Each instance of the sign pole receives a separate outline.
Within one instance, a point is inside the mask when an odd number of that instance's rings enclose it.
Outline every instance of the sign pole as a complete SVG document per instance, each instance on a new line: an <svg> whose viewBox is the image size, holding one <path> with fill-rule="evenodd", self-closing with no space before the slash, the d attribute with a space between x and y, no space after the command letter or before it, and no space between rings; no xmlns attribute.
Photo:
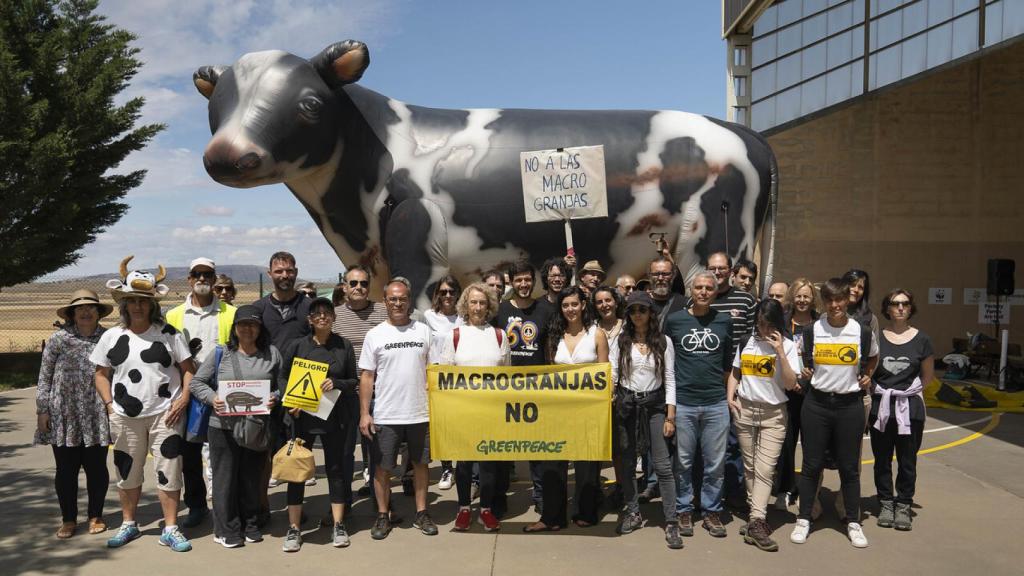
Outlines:
<svg viewBox="0 0 1024 576"><path fill-rule="evenodd" d="M571 220L569 219L564 220L565 235L566 247L566 251L567 255L571 256L575 256L574 249L571 222Z"/></svg>

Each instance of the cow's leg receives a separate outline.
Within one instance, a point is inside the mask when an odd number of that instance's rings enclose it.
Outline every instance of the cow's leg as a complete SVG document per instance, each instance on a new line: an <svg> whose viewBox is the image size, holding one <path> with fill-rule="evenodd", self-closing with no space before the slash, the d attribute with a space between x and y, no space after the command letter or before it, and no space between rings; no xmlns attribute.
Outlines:
<svg viewBox="0 0 1024 576"><path fill-rule="evenodd" d="M411 299L414 306L422 311L430 307L428 287L448 271L447 260L447 235L443 216L435 204L426 200L411 199L400 203L393 211L387 225L386 249L388 263L392 277L401 276L409 280L412 285Z"/></svg>

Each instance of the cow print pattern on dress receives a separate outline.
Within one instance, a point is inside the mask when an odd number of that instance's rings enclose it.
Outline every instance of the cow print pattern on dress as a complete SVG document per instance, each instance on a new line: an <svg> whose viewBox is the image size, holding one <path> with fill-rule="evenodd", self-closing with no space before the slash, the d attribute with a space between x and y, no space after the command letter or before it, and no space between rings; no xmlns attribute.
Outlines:
<svg viewBox="0 0 1024 576"><path fill-rule="evenodd" d="M125 452L114 449L113 461L120 477L122 481L126 481L128 479L133 463L133 458Z"/></svg>
<svg viewBox="0 0 1024 576"><path fill-rule="evenodd" d="M136 384L140 382L142 378L141 372L137 369L131 369L128 374L128 376L132 383Z"/></svg>
<svg viewBox="0 0 1024 576"><path fill-rule="evenodd" d="M164 324L163 328L162 328L161 332L165 334L174 335L178 333L177 329L173 326L169 324Z"/></svg>
<svg viewBox="0 0 1024 576"><path fill-rule="evenodd" d="M163 343L158 341L159 342L153 342L149 349L143 351L140 355L141 360L148 363L158 363L165 367L169 367L172 360L167 348Z"/></svg>
<svg viewBox="0 0 1024 576"><path fill-rule="evenodd" d="M122 383L116 383L114 387L114 394L113 398L122 408L126 416L131 417L136 417L141 413L143 406L141 400L130 395L127 390L126 386Z"/></svg>
<svg viewBox="0 0 1024 576"><path fill-rule="evenodd" d="M161 485L166 485L170 482L166 476L163 471L157 471L158 479L158 483Z"/></svg>
<svg viewBox="0 0 1024 576"><path fill-rule="evenodd" d="M164 398L171 398L171 393L169 389L169 382L160 385L158 391L158 396Z"/></svg>
<svg viewBox="0 0 1024 576"><path fill-rule="evenodd" d="M108 351L107 356L108 360L111 362L111 366L118 366L126 361L129 354L129 336L126 334L122 334L117 340L114 346Z"/></svg>
<svg viewBox="0 0 1024 576"><path fill-rule="evenodd" d="M177 457L180 455L181 443L181 436L177 434L173 434L164 439L160 446L160 452L162 456L168 459L172 459Z"/></svg>

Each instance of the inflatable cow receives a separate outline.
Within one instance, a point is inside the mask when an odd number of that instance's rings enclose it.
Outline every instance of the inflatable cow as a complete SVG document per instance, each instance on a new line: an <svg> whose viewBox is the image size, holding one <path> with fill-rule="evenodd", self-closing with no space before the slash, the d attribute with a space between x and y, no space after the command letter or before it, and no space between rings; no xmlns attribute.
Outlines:
<svg viewBox="0 0 1024 576"><path fill-rule="evenodd" d="M375 290L388 275L409 278L421 308L437 279L449 273L466 280L477 279L482 271L523 257L539 265L545 258L566 253L562 222L525 223L519 152L587 145L604 145L608 216L572 222L578 261L598 259L613 277L625 273L641 276L655 253L648 234L663 231L679 268L686 276L703 267L709 253L726 249L730 255L752 257L762 225L769 219L777 182L775 158L764 138L747 128L708 117L676 111L574 111L506 109L433 109L403 103L356 85L370 62L366 45L352 40L332 44L310 60L280 51L246 53L232 66L203 66L194 73L194 84L209 101L209 121L213 136L204 153L205 170L220 184L242 188L283 182L303 204L344 264L363 263L375 271ZM763 280L771 278L771 244Z"/></svg>

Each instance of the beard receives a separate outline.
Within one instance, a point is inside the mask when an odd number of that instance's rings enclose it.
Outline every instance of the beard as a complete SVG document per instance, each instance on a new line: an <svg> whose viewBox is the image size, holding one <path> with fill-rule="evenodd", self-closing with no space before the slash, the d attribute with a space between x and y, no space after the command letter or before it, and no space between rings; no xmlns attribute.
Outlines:
<svg viewBox="0 0 1024 576"><path fill-rule="evenodd" d="M192 288L193 293L199 296L206 296L210 294L213 288L210 285L201 283L196 283Z"/></svg>
<svg viewBox="0 0 1024 576"><path fill-rule="evenodd" d="M656 284L651 287L650 292L653 297L660 300L666 298L670 293L670 286L666 284Z"/></svg>
<svg viewBox="0 0 1024 576"><path fill-rule="evenodd" d="M288 292L292 290L294 286L295 282L293 279L285 278L277 280L273 280L273 283L276 290L283 292Z"/></svg>

